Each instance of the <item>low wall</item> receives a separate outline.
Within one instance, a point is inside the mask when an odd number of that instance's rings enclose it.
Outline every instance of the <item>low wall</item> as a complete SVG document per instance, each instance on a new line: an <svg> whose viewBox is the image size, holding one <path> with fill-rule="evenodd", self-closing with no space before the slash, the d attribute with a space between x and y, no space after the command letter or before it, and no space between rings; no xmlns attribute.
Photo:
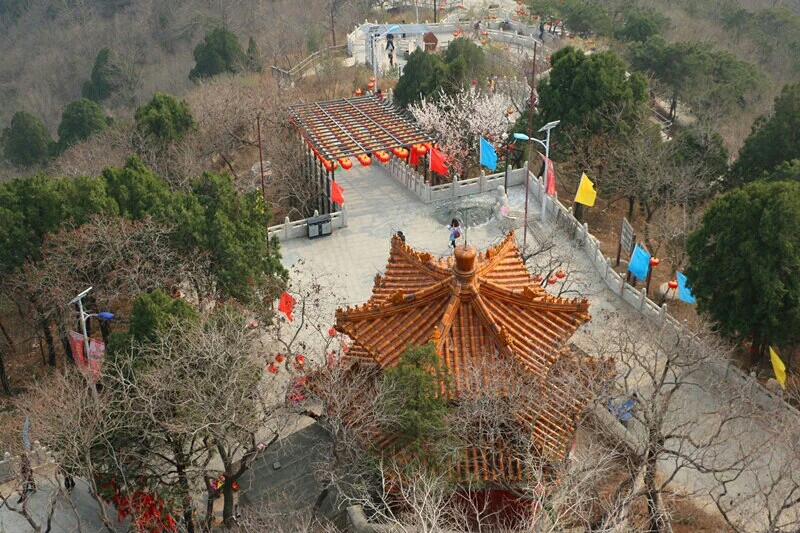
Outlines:
<svg viewBox="0 0 800 533"><path fill-rule="evenodd" d="M291 221L287 216L282 224L276 225L268 228L268 238L270 239L275 235L281 241L302 237L307 237L308 233L307 223L307 219L303 219L296 221ZM332 229L339 229L347 226L346 221L346 214L345 207L341 206L342 211L331 213L331 223ZM314 216L319 216L316 210Z"/></svg>
<svg viewBox="0 0 800 533"><path fill-rule="evenodd" d="M482 171L479 177L463 180L454 180L450 183L433 186L426 182L424 176L418 173L411 166L393 157L389 162L382 164L383 168L396 180L417 196L425 203L433 202L496 191L498 186L504 185L506 178L504 172L487 175ZM524 184L525 168L509 169L508 176L508 187Z"/></svg>
<svg viewBox="0 0 800 533"><path fill-rule="evenodd" d="M20 470L21 460L20 456L13 456L7 451L0 462L0 484L14 480L18 477ZM34 469L43 465L54 462L51 452L45 447L40 445L39 441L34 441L31 451L27 454Z"/></svg>

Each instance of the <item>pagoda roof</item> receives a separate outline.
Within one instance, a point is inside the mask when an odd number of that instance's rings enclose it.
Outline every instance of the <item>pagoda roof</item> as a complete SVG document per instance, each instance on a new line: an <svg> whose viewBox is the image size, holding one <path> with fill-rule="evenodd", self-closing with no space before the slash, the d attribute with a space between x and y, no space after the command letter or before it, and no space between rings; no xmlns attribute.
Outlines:
<svg viewBox="0 0 800 533"><path fill-rule="evenodd" d="M392 238L389 258L384 275L376 275L371 298L363 305L336 310L336 329L354 340L347 356L375 363L381 368L394 366L408 347L432 342L450 377L446 392L456 399L472 392L476 382L467 375L477 367L491 373L493 366L480 364L487 356L505 358L530 375L532 391L537 388L544 401L533 411L519 413L519 417L529 423L534 441L543 457L556 461L564 458L574 431L575 420L594 393L587 373L576 372L577 379L564 379L565 369L574 369L583 363L564 345L576 329L590 319L587 299L564 299L549 294L530 275L520 257L512 231L497 245L479 253L472 245L457 246L454 257L435 257L428 252L415 250L396 237Z"/></svg>

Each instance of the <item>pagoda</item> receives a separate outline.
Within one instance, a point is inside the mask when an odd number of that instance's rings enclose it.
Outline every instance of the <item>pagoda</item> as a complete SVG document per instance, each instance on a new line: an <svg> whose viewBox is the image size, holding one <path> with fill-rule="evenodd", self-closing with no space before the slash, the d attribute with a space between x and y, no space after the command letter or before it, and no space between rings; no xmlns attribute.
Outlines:
<svg viewBox="0 0 800 533"><path fill-rule="evenodd" d="M507 371L507 365L498 370L484 361L499 359L513 362L539 401L516 414L531 434L532 454L544 463L560 462L566 458L573 439L577 419L597 390L597 376L609 376L609 361L577 356L565 345L577 328L590 319L588 300L559 298L548 293L529 273L520 256L512 231L500 243L480 253L470 244L458 245L452 257L435 257L427 251L416 251L396 236L392 238L390 254L384 275L376 275L372 295L364 305L337 310L335 328L353 341L346 358L384 369L396 365L406 348L432 342L449 379L446 392L453 402L474 393L475 379L468 373ZM456 466L455 477L463 479L477 475L486 482L526 479L525 465L475 451Z"/></svg>

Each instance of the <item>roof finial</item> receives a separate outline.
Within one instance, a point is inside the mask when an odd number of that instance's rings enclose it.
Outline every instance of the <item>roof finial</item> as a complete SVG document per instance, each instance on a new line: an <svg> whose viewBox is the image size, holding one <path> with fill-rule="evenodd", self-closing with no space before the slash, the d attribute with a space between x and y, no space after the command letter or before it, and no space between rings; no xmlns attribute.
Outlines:
<svg viewBox="0 0 800 533"><path fill-rule="evenodd" d="M468 274L473 274L476 268L475 263L475 259L477 255L477 250L473 245L465 244L464 245L460 245L455 248L455 262L454 269L455 273L463 275Z"/></svg>

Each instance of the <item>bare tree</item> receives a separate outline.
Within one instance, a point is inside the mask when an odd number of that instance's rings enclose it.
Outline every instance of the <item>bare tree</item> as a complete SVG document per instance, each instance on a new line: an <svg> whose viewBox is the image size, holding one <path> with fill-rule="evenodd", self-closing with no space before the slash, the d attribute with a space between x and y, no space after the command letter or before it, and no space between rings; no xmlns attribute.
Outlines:
<svg viewBox="0 0 800 533"><path fill-rule="evenodd" d="M98 479L100 473L122 475L122 470L116 470L112 473L105 469L114 462L98 462L98 456L116 457L111 436L124 427L124 420L112 406L93 393L86 376L76 369L68 367L64 373L54 373L42 380L30 385L25 395L20 395L15 402L17 408L28 416L36 438L54 452L54 457L64 472L81 479L87 484L89 494L96 504L96 514L109 532L115 531L112 520L107 514L107 509ZM48 522L54 510L55 500L48 503ZM54 475L52 483L56 488L60 487L60 482ZM51 493L52 498L56 498L61 488Z"/></svg>
<svg viewBox="0 0 800 533"><path fill-rule="evenodd" d="M630 418L622 447L617 448L628 471L615 492L617 500L604 519L605 523L634 522L632 504L643 499L647 508L644 530L653 533L667 531L670 519L663 499L672 492L671 484L678 483L690 494L706 494L717 485L714 475L737 476L753 458L731 454L728 446L747 438L747 429L741 422L747 415L747 399L736 390L725 385L713 368L725 368L727 348L710 335L698 335L676 328L670 323L654 323L644 318L614 321L605 342L598 345L598 352L617 358L619 373L617 391L604 406L624 419ZM620 409L625 409L628 416L620 415Z"/></svg>
<svg viewBox="0 0 800 533"><path fill-rule="evenodd" d="M783 401L796 402L798 397L791 390L772 399L762 397L762 401L753 404L748 422L751 430L749 439L740 443L735 455L749 466L738 475L723 473L715 475L721 486L712 494L715 504L728 524L735 532L756 531L767 533L787 533L796 531L800 524L800 479L797 474L800 467L800 421L797 411Z"/></svg>
<svg viewBox="0 0 800 533"><path fill-rule="evenodd" d="M156 341L133 346L131 350L117 358L107 371L108 387L132 426L147 436L124 453L140 472L147 472L161 484L174 484L181 488L185 501L184 510L187 527L193 523L191 497L194 491L203 486L208 492L209 507L219 492L223 498L223 519L226 524L232 523L234 515L234 491L238 480L249 468L258 452L276 442L291 420L290 412L283 407L287 383L265 373L256 331L248 327L249 317L243 310L225 306L196 320L175 322L168 330L160 332ZM214 487L210 481L225 477L220 486ZM207 511L206 522L210 524L211 516Z"/></svg>

